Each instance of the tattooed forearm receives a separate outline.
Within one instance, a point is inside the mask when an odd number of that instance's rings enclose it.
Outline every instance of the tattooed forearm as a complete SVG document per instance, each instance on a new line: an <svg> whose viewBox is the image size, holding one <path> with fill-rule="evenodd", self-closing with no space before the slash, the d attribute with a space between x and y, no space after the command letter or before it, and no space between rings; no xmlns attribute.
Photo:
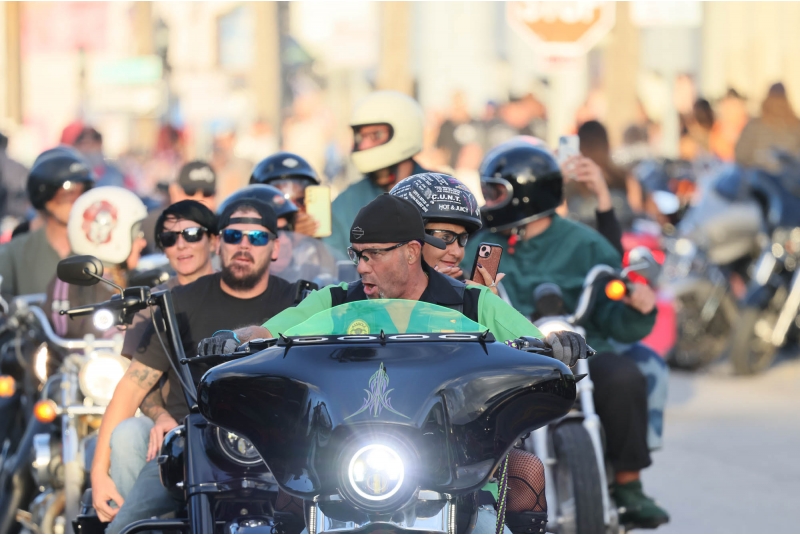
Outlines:
<svg viewBox="0 0 800 535"><path fill-rule="evenodd" d="M162 394L160 385L156 384L147 395L140 406L140 409L144 415L155 421L162 413L166 412L165 405Z"/></svg>
<svg viewBox="0 0 800 535"><path fill-rule="evenodd" d="M271 336L270 332L265 328L261 326L252 326L238 329L234 331L238 337L243 343L257 338L270 338Z"/></svg>
<svg viewBox="0 0 800 535"><path fill-rule="evenodd" d="M126 378L132 381L138 386L148 391L157 383L163 372L149 367L134 359L126 372Z"/></svg>

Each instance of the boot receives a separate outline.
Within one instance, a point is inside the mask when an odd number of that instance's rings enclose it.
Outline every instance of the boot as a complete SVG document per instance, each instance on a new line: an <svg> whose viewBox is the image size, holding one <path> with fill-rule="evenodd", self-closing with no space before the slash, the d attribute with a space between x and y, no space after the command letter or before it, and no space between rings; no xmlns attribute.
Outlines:
<svg viewBox="0 0 800 535"><path fill-rule="evenodd" d="M664 509L658 506L654 500L643 493L641 480L637 480L621 485L615 485L612 492L612 496L615 501L620 513L620 524L627 526L648 529L654 529L660 525L669 522L669 515Z"/></svg>
<svg viewBox="0 0 800 535"><path fill-rule="evenodd" d="M531 534L542 534L546 532L547 520L547 512L535 512L531 511L519 512L509 512L507 511L505 515L505 524L514 535L518 533Z"/></svg>

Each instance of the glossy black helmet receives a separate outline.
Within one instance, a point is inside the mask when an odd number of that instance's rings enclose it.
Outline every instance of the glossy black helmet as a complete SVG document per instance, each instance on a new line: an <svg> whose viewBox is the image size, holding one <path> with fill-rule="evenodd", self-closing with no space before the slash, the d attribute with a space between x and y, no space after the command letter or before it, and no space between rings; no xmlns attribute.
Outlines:
<svg viewBox="0 0 800 535"><path fill-rule="evenodd" d="M492 149L485 157L479 169L482 191L485 201L482 211L484 223L493 232L513 228L552 214L561 203L563 198L563 178L556 159L545 146L532 144L523 140L513 139Z"/></svg>
<svg viewBox="0 0 800 535"><path fill-rule="evenodd" d="M278 218L286 218L291 226L294 222L294 218L298 210L297 206L287 198L285 194L275 187L264 184L251 184L236 191L223 201L217 208L217 215L221 215L232 202L247 198L254 198L262 201L270 205L274 210Z"/></svg>
<svg viewBox="0 0 800 535"><path fill-rule="evenodd" d="M294 180L307 181L307 185L316 184L320 184L317 174L305 159L296 154L288 152L279 152L264 159L255 166L250 178L250 184L266 184L275 185L274 182L284 180Z"/></svg>
<svg viewBox="0 0 800 535"><path fill-rule="evenodd" d="M30 170L27 182L27 193L32 206L38 210L43 210L46 203L54 197L60 188L64 187L68 183L83 183L88 190L94 184L96 177L89 163L77 150L67 146L59 146L44 152L37 157Z"/></svg>
<svg viewBox="0 0 800 535"><path fill-rule="evenodd" d="M454 177L445 174L435 173L422 173L408 177L396 184L390 194L411 201L421 213L425 223L433 221L456 223L464 226L470 235L482 227L480 208L475 197L464 184Z"/></svg>

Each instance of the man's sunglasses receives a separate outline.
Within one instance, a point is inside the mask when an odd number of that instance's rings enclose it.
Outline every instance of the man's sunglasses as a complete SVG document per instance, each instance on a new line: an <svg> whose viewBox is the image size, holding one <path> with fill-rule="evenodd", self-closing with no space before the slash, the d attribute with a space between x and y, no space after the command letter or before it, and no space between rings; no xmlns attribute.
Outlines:
<svg viewBox="0 0 800 535"><path fill-rule="evenodd" d="M406 242L402 242L390 247L378 249L367 249L359 251L350 247L347 250L350 260L357 266L362 258L367 262L371 261L369 256L378 256L379 254L389 252L408 244L410 242Z"/></svg>
<svg viewBox="0 0 800 535"><path fill-rule="evenodd" d="M190 243L196 243L202 240L203 236L209 230L204 227L191 227L178 231L162 231L159 235L159 241L163 248L168 248L174 246L177 242L178 236L182 236L185 242Z"/></svg>
<svg viewBox="0 0 800 535"><path fill-rule="evenodd" d="M215 190L211 189L204 188L200 188L188 186L184 186L183 189L186 195L194 197L200 191L205 198L214 196L216 194Z"/></svg>
<svg viewBox="0 0 800 535"><path fill-rule="evenodd" d="M272 234L268 231L254 230L246 231L231 229L226 229L221 232L222 240L228 244L239 244L246 234L251 245L256 246L264 246L268 244L272 236Z"/></svg>
<svg viewBox="0 0 800 535"><path fill-rule="evenodd" d="M431 229L429 230L425 229L426 234L439 238L444 241L448 245L453 244L457 240L460 247L464 248L467 244L469 236L466 232L459 234L447 230Z"/></svg>

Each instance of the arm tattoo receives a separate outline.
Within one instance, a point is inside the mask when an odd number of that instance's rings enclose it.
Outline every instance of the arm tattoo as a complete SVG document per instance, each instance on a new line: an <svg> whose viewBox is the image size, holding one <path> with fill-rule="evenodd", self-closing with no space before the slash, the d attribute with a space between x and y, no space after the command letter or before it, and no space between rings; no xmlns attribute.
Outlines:
<svg viewBox="0 0 800 535"><path fill-rule="evenodd" d="M157 384L159 379L163 374L163 372L149 367L134 359L126 372L126 376L138 386L148 391L155 385Z"/></svg>
<svg viewBox="0 0 800 535"><path fill-rule="evenodd" d="M140 409L144 415L154 421L164 412L166 412L165 405L162 394L160 385L156 384L147 395L140 406Z"/></svg>

